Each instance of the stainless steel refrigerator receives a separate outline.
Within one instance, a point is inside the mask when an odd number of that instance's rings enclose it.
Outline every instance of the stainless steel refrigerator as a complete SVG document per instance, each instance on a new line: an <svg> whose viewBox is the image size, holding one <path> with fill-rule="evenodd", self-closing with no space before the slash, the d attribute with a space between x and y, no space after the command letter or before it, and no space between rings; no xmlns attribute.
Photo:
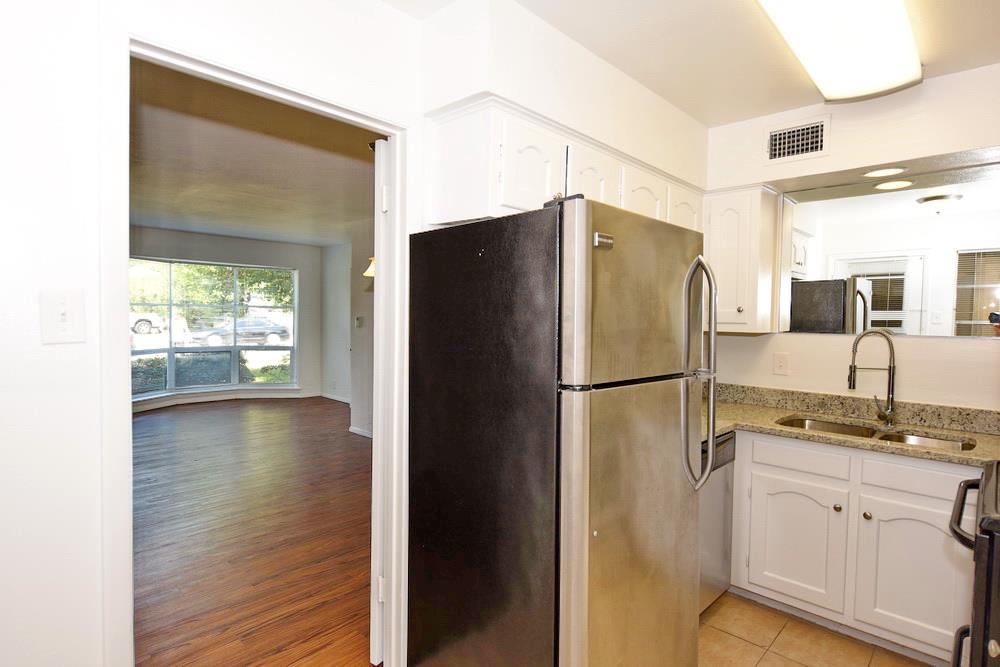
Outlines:
<svg viewBox="0 0 1000 667"><path fill-rule="evenodd" d="M410 239L408 664L412 666L588 666L697 663L699 584L697 490L713 468L714 445L705 466L701 462L702 382L708 382L708 428L714 442L715 285L702 254L702 234L577 197L554 202L540 210L415 234ZM703 281L709 295L708 346L703 352Z"/></svg>

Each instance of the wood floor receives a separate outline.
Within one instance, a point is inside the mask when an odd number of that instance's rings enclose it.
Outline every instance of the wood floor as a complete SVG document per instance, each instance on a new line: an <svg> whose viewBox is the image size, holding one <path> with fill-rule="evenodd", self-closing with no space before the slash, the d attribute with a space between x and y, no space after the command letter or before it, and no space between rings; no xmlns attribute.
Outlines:
<svg viewBox="0 0 1000 667"><path fill-rule="evenodd" d="M322 398L231 401L172 407L138 414L133 419L134 447L135 637L137 665L368 665L368 637L371 451L369 439L348 433L348 406Z"/></svg>

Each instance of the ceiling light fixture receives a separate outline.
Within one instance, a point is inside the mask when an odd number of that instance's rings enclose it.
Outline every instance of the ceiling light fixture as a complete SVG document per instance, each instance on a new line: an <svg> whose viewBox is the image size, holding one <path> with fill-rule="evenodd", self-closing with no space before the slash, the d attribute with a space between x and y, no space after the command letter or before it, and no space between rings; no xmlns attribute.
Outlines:
<svg viewBox="0 0 1000 667"><path fill-rule="evenodd" d="M922 70L912 30L903 0L757 0L827 101L849 101L888 93L919 83L922 79Z"/></svg>
<svg viewBox="0 0 1000 667"><path fill-rule="evenodd" d="M887 181L874 185L875 189L880 190L896 190L905 188L913 185L913 182L908 180L896 180L892 181Z"/></svg>
<svg viewBox="0 0 1000 667"><path fill-rule="evenodd" d="M892 176L902 173L907 169L904 167L891 167L889 168L883 168L870 171L863 174L863 176L871 178L880 178Z"/></svg>

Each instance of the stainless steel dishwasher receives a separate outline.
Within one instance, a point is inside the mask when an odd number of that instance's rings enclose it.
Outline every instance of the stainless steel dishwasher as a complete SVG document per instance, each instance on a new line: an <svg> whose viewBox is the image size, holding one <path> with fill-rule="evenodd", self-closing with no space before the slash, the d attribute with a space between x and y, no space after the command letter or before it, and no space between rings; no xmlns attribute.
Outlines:
<svg viewBox="0 0 1000 667"><path fill-rule="evenodd" d="M715 464L711 476L698 495L699 505L700 578L700 611L704 611L729 588L731 578L733 490L735 443L735 433L730 433L717 437ZM707 441L702 446L702 464L707 460Z"/></svg>

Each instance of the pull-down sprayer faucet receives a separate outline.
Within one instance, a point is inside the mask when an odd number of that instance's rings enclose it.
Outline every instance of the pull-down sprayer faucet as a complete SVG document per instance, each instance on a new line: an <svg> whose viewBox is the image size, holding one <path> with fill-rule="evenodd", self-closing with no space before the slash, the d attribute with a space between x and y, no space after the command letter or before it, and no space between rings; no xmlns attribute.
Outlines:
<svg viewBox="0 0 1000 667"><path fill-rule="evenodd" d="M895 361L894 346L890 332L885 329L869 329L855 336L852 348L852 355L848 378L848 389L856 389L856 374L858 370L875 370L886 371L888 376L886 402L884 407L875 395L874 399L878 412L878 418L888 427L892 427L894 415L894 389ZM859 344L862 339L870 335L882 336L887 342L889 353L888 368L875 368L863 367L859 369L856 365L856 357Z"/></svg>

